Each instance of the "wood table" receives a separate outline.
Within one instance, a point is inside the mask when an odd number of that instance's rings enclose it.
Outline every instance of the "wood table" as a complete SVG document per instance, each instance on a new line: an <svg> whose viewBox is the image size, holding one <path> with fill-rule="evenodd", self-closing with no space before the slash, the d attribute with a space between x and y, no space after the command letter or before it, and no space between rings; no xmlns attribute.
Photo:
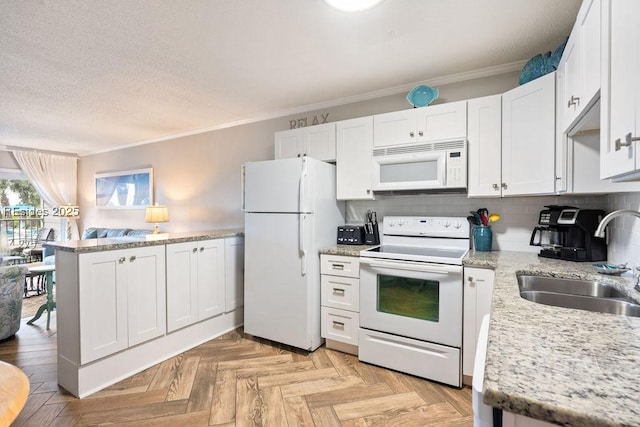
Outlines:
<svg viewBox="0 0 640 427"><path fill-rule="evenodd" d="M0 426L8 426L14 421L26 403L30 387L28 377L18 368L10 364L0 361Z"/></svg>
<svg viewBox="0 0 640 427"><path fill-rule="evenodd" d="M39 307L35 316L26 323L30 325L40 317L46 309L47 313L47 322L46 329L50 330L50 314L52 310L56 308L56 304L53 298L53 273L55 270L55 265L41 265L39 266L29 267L29 273L36 274L40 274L44 273L46 278L46 290L47 294L46 298L46 302Z"/></svg>

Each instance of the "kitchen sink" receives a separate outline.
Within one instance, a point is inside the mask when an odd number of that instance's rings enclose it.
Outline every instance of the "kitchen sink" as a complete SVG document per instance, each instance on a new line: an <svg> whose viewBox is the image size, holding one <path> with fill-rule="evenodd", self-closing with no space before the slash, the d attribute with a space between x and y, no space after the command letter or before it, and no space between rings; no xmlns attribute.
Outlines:
<svg viewBox="0 0 640 427"><path fill-rule="evenodd" d="M530 301L542 304L568 308L636 317L640 317L640 304L630 299L622 292L614 287L607 284L591 280L569 279L531 275L517 275L521 297Z"/></svg>

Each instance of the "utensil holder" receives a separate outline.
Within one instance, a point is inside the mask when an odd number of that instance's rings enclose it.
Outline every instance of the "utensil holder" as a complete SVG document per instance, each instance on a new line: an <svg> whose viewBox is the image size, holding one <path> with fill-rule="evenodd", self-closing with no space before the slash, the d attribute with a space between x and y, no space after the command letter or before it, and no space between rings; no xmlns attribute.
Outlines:
<svg viewBox="0 0 640 427"><path fill-rule="evenodd" d="M380 244L379 233L378 223L373 223L372 226L372 233L365 231L365 244L370 245L378 245Z"/></svg>
<svg viewBox="0 0 640 427"><path fill-rule="evenodd" d="M492 250L492 244L493 236L491 226L475 226L472 231L474 242L474 246L476 251L484 251L488 252Z"/></svg>

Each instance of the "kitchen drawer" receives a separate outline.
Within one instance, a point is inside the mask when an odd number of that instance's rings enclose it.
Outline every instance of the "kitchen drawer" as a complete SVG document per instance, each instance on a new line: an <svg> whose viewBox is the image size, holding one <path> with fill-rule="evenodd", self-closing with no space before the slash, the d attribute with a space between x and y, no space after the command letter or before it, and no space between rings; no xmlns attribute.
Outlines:
<svg viewBox="0 0 640 427"><path fill-rule="evenodd" d="M357 278L336 276L323 274L321 277L321 305L339 309L359 312L359 279Z"/></svg>
<svg viewBox="0 0 640 427"><path fill-rule="evenodd" d="M326 307L322 307L321 332L321 336L326 339L342 342L356 346L358 345L359 321L359 314L353 312Z"/></svg>
<svg viewBox="0 0 640 427"><path fill-rule="evenodd" d="M321 274L327 274L341 276L359 278L359 257L321 254Z"/></svg>

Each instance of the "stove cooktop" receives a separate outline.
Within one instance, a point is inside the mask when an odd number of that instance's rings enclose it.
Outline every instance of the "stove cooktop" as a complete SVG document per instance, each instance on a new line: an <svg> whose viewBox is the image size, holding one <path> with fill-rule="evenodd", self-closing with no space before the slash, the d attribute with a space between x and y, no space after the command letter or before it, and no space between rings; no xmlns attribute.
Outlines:
<svg viewBox="0 0 640 427"><path fill-rule="evenodd" d="M469 226L466 218L458 217L408 217L386 216L383 221L382 245L377 247L365 250L360 253L361 257L383 258L381 259L427 262L455 265L462 265L462 261L468 252L469 244Z"/></svg>
<svg viewBox="0 0 640 427"><path fill-rule="evenodd" d="M377 247L364 250L360 253L361 256L366 257L400 260L441 263L461 265L464 257L465 257L469 249L457 248L446 248L430 247L410 246L382 245Z"/></svg>

